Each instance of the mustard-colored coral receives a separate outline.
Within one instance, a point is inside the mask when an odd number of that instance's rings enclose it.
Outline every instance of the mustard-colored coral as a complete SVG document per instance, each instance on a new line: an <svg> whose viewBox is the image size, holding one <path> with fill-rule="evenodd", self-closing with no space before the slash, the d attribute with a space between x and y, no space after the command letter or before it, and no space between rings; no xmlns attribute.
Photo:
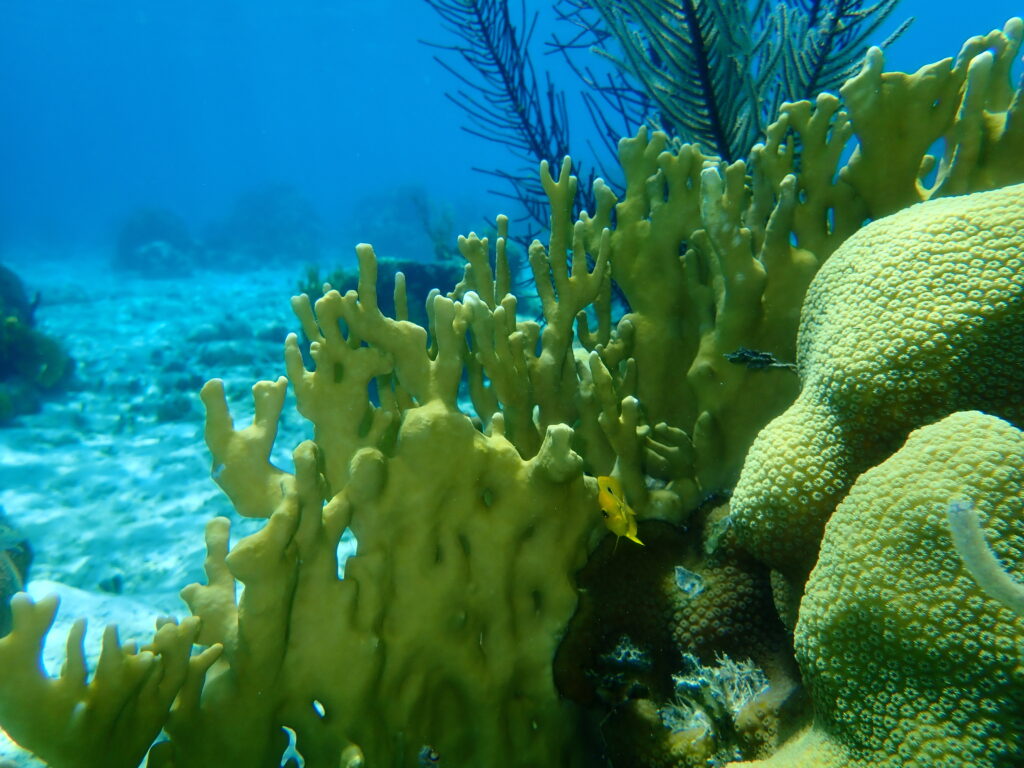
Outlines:
<svg viewBox="0 0 1024 768"><path fill-rule="evenodd" d="M527 459L505 435L504 413L494 412L485 433L456 408L468 326L497 309L470 293L461 302L439 297L432 301L434 348L427 347L424 328L381 315L375 300L375 257L367 245L360 248L360 292L329 292L312 308L304 297L294 306L312 342L313 370L306 370L294 335L286 343L286 365L300 411L314 423L316 442L303 443L295 452L296 475L285 475L266 463L286 380L254 387L257 418L254 426L234 432L219 382L210 382L203 392L217 479L241 511L258 515L272 509L266 528L227 551L227 521L215 521L208 530L208 586L192 586L183 593L193 613L203 619L199 643L224 645L223 659L213 668L201 698L172 712L167 728L172 740L154 750L153 766L277 765L283 748L281 726L295 730L298 750L309 768L362 760L372 764L413 764L426 749L453 763L487 764L499 755L503 765L578 765L582 759L572 710L555 692L551 663L562 631L576 605L572 575L585 561L590 539L600 525L593 489L583 480L582 461L571 449L572 429L558 422L545 429ZM540 358L528 362L538 380L565 366L543 359L569 350L549 337ZM346 528L354 532L360 547L338 578L337 546ZM595 280L582 262L564 280ZM572 283L564 283L558 300L572 302ZM374 380L380 404L371 403L366 388ZM241 730L252 735L242 742L232 736ZM236 602L236 581L245 586Z"/></svg>
<svg viewBox="0 0 1024 768"><path fill-rule="evenodd" d="M169 646L125 667L162 670L178 659L157 696L136 697L99 675L88 687L72 652L73 687L32 665L49 623L35 607L0 647L17 671L0 690L0 721L58 768L90 766L108 757L95 746L136 722L130 746L109 763L128 766L162 724L169 738L150 751L150 768L277 768L289 728L308 768L407 765L439 756L442 765L559 766L595 764L578 709L558 696L551 663L578 599L577 572L603 535L592 475L614 475L640 517L691 523L688 572L706 580L707 594L670 611L646 610L649 634L665 640L647 697L633 687L625 698L645 736L618 742L640 764L722 760L740 743L746 755L763 754L785 736L793 686L783 627L751 639L777 595L798 593L734 547L731 532L716 562L714 546L694 550L702 501L733 484L756 432L797 397L797 327L807 286L823 264L805 307L799 344L804 394L782 423L762 435L734 500L736 532L757 556L799 581L811 569L824 520L858 474L895 450L911 428L967 406L1012 416L1012 373L1020 370L1021 186L947 201L941 196L1022 181L1020 95L1009 83L1009 65L1020 46L1022 23L1013 19L1004 30L970 40L959 57L909 76L882 72L881 52L870 52L863 72L836 95L786 106L748 161L729 164L645 130L619 144L626 183L620 199L597 182L596 210L573 221L576 182L566 161L557 180L544 164L540 177L552 204L550 240L528 249L544 323L519 318L505 246L506 220L492 242L471 234L458 242L466 273L449 294L430 294L426 328L409 322L403 277L395 276L395 317L384 316L377 301L377 261L369 245L358 246L359 290L292 301L310 346L307 360L295 335L285 342L285 378L256 384L254 424L235 431L220 381L202 390L215 477L240 514L268 519L262 530L230 547L228 522L217 519L207 527L207 585L190 585L182 595L200 622L196 643L210 648L181 670L194 622L161 631ZM775 689L716 721L717 732L663 716L677 651L701 654L700 671L719 661L706 658L722 647L776 665ZM288 385L315 438L295 449L293 475L269 462ZM673 573L652 546L610 565L623 581L651 561L650 579ZM347 528L360 546L340 577L336 545ZM631 311L612 328L611 279L623 290ZM804 660L821 679L815 704L826 709L833 690L808 651ZM878 222L837 250L865 221L921 200L932 201ZM92 704L107 716L84 730L72 719ZM595 715L595 727L624 705L620 699ZM927 154L940 137L948 153L940 162ZM886 148L898 154L890 184ZM861 147L843 165L854 137ZM747 669L744 658L722 668Z"/></svg>
<svg viewBox="0 0 1024 768"><path fill-rule="evenodd" d="M883 73L884 58L879 48L868 51L862 71L840 89L859 141L853 157L841 176L861 193L871 217L882 217L917 202L948 195L960 195L1020 182L1020 159L1024 154L1024 101L1012 85L1012 69L1024 37L1024 21L1012 17L1002 29L968 39L957 57L927 65L914 73ZM937 143L943 151L939 158L929 153Z"/></svg>
<svg viewBox="0 0 1024 768"><path fill-rule="evenodd" d="M1011 68L1021 46L1024 23L1012 18L1003 29L969 39L955 59L945 59L911 74L885 71L882 50L870 49L861 72L842 88L842 99L827 92L810 101L784 105L747 161L726 164L691 145L673 146L665 135L643 131L618 146L626 187L619 198L600 180L595 186L596 210L580 216L591 251L606 237L612 276L631 308L613 330L607 316L607 302L595 301L599 330L581 329L580 340L599 357L581 370L582 408L578 439L588 440L583 454L591 472L607 474L615 463L635 507L664 519L679 520L709 493L729 489L737 481L746 451L761 428L793 402L800 384L785 363L792 363L802 300L810 280L836 249L866 222L921 201L1024 181L1024 99L1011 80ZM611 438L589 424L590 411L600 410L606 424L616 417L611 411L630 396L638 401L637 415L623 413L623 429ZM755 368L729 361L731 354L743 349L766 353L781 364ZM615 402L591 403L589 374L611 378ZM670 494L649 494L644 474L666 482ZM944 149L941 158L932 154L937 143Z"/></svg>
<svg viewBox="0 0 1024 768"><path fill-rule="evenodd" d="M201 699L172 713L167 729L173 739L157 751L161 766L276 765L283 748L281 725L293 728L306 766L337 766L340 754L352 749L368 761L413 764L425 746L456 762L486 763L494 755L507 756L507 765L577 765L572 714L555 694L551 665L560 629L570 617L577 597L568 575L584 562L586 536L597 521L563 435L554 430L533 460L525 463L506 439L477 432L467 418L430 404L407 412L392 456L367 448L353 458L348 484L323 507L324 480L316 473L322 458L311 442L296 450L296 493L288 493L263 530L227 550L227 521L214 521L209 530L208 586L192 586L183 596L203 622L199 643L224 645L224 659L213 668ZM346 526L357 534L360 551L346 563L344 580L338 578L337 544ZM410 466L434 468L410 484ZM245 586L236 605L235 581Z"/></svg>
<svg viewBox="0 0 1024 768"><path fill-rule="evenodd" d="M163 726L167 711L184 685L199 690L207 670L221 653L217 644L190 659L190 653L200 622L192 617L179 624L167 622L158 630L152 642L140 650L133 644L121 645L115 626L106 627L99 663L90 678L83 647L85 619L77 620L68 636L66 662L58 677L48 678L41 669L42 643L54 620L58 604L56 596L35 602L22 593L12 600L13 631L0 641L0 721L8 734L51 766L59 768L136 768Z"/></svg>
<svg viewBox="0 0 1024 768"><path fill-rule="evenodd" d="M1017 647L1024 632L1024 619L984 593L966 569L953 545L945 513L951 500L966 499L974 505L997 557L1018 580L1024 573L1024 433L1006 422L978 412L960 412L912 433L903 448L888 460L863 474L827 524L819 559L807 583L796 632L797 658L816 708L813 730L767 761L741 764L760 768L835 767L864 768L991 768L1014 765L1024 751L1024 670Z"/></svg>
<svg viewBox="0 0 1024 768"><path fill-rule="evenodd" d="M998 190L925 202L870 224L851 237L818 273L805 300L798 344L802 390L796 402L762 431L749 452L731 505L741 542L762 560L799 584L814 564L823 526L857 476L895 451L911 430L958 410L976 408L1024 424L1024 405L1019 388L1024 369L1024 204L1024 184Z"/></svg>

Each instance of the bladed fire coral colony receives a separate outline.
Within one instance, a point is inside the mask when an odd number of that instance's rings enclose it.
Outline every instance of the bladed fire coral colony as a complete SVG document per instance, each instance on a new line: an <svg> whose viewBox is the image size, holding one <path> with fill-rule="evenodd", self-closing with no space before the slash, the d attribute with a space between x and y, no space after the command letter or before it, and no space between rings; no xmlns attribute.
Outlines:
<svg viewBox="0 0 1024 768"><path fill-rule="evenodd" d="M236 431L219 380L202 388L215 478L241 515L267 519L263 529L229 548L229 522L219 517L207 525L207 583L183 590L192 617L160 625L151 643L137 650L108 630L97 668L88 673L77 626L59 677L44 674L39 656L57 601L13 598L13 631L0 642L0 723L10 736L55 768L272 768L281 765L290 738L308 768L638 766L937 767L1019 765L1024 751L1024 617L1019 613L1024 551L1024 95L1010 80L1024 24L1014 17L1001 29L968 40L958 55L908 74L885 71L884 52L874 47L839 91L783 105L745 161L726 162L646 128L618 143L624 193L594 182L595 210L574 215L577 182L568 163L539 171L550 206L550 233L528 249L543 322L519 317L501 217L494 238L461 237L464 278L427 301L428 328L409 321L403 276L394 275L394 318L380 312L375 251L359 245L359 289L291 303L311 347L306 358L295 334L285 342L284 378L254 384L254 422ZM269 464L269 456L289 385L314 437L296 447L294 475ZM598 478L614 478L614 508L644 547L604 524ZM340 578L336 545L347 528L359 543ZM947 511L972 543L960 559ZM629 307L613 324L612 283Z"/></svg>

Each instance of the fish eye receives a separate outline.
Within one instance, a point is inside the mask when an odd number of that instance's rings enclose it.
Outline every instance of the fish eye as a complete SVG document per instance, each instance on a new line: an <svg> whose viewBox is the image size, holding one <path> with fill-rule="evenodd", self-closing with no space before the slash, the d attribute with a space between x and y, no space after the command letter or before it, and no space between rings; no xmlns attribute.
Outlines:
<svg viewBox="0 0 1024 768"><path fill-rule="evenodd" d="M603 518L608 518L609 516L609 515L606 511L602 510L601 513Z"/></svg>

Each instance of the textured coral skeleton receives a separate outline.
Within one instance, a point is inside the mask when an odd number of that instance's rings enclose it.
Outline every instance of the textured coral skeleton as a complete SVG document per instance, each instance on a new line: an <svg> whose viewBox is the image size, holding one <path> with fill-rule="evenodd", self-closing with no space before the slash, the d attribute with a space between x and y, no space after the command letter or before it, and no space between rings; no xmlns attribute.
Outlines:
<svg viewBox="0 0 1024 768"><path fill-rule="evenodd" d="M1000 409L1012 421L1013 387L995 386L974 398L952 399L898 425L903 434L876 445L854 427L880 415L878 403L861 403L841 414L859 447L799 551L786 559L787 525L768 526L763 541L752 527L772 506L757 496L757 466L786 465L775 474L802 483L785 461L797 445L746 455L772 440L771 420L815 398L836 414L835 377L813 346L816 334L871 334L872 325L830 314L825 290L849 291L857 246L917 216L923 233L962 221L984 253L952 247L940 255L970 270L979 258L978 287L1005 320L963 334L988 373L1020 378L1021 357L991 362L1024 317L1018 219L1024 206L1024 102L1009 80L1024 28L1016 18L1001 31L967 41L959 57L908 74L886 73L877 48L838 96L786 105L748 161L729 164L645 130L619 144L626 189L620 201L598 181L596 210L573 220L574 179L566 160L556 178L544 164L540 176L552 207L550 239L529 249L545 323L519 319L505 252L506 221L495 239L459 238L465 277L448 295L431 294L426 329L408 321L403 279L396 275L394 319L378 310L374 250L361 244L359 289L292 303L310 345L311 371L293 334L285 344L285 377L253 386L254 421L236 431L218 380L202 389L215 477L242 515L267 519L261 531L228 548L229 521L214 519L207 528L207 583L183 590L193 617L163 625L140 651L108 632L98 670L88 679L77 628L69 639L68 665L56 679L43 674L38 657L56 602L14 599L14 631L0 642L0 722L13 737L56 768L139 765L180 768L280 766L290 728L307 767L414 765L425 753L451 765L537 766L598 765L613 750L622 764L698 766L723 755L774 765L801 765L808 755L835 765L905 765L942 765L967 748L980 765L1000 766L1018 745L1024 693L1019 674L980 644L953 685L992 739L978 749L965 722L927 720L952 702L934 680L945 670L934 631L905 623L830 576L849 567L854 510L913 503L900 463L967 433L982 457L966 481L989 493L984 508L996 551L1021 553L1020 478L1012 468L1020 431L993 415L949 413L966 408ZM600 604L579 614L578 571L612 548L597 507L597 475L615 476L640 520L644 550L622 547L607 561L620 603L637 612L635 643L651 645L654 671L591 667L558 647L570 625L602 620ZM676 696L671 683L690 647L666 649L640 634L643 629L708 645L695 655L708 668L722 637L767 667L768 689L702 732L665 726L660 713ZM885 656L888 678L901 695L923 690L902 715L852 706L872 696L854 669L835 665L849 636L842 607L860 605L882 634L852 651ZM942 569L960 568L944 527L916 507L898 529L901 563L912 569L907 547L920 536ZM269 463L288 384L315 436L295 449L294 475ZM1000 619L989 633L999 649L1022 633L1021 619L997 607L964 572L954 582L974 616ZM782 618L770 637L736 637L729 600L756 616L772 598ZM872 359L882 378L925 373L929 358L894 349ZM680 594L675 545L656 555L660 535L688 539L686 568L708 582L699 595ZM726 357L742 347L800 367L751 369ZM798 674L777 661L784 625L795 626ZM884 564L864 572L902 600L921 584L894 582ZM360 546L338 578L337 543L349 528ZM609 296L614 279L632 310L613 328ZM938 293L927 312L959 318L958 297ZM898 654L906 641L931 662L931 678ZM916 311L902 305L874 307L870 322ZM852 356L848 387L876 373ZM880 739L873 715L895 719L891 740ZM567 698L566 679L590 699L581 706ZM858 261L869 272L879 249L870 246ZM989 668L1007 676L991 684L976 681ZM936 622L952 621L939 594ZM880 516L870 522L882 537L891 526ZM631 593L634 582L656 585L648 594ZM925 242L915 254L923 263L934 255ZM732 511L722 502L739 480ZM812 722L793 741L794 722ZM927 154L942 139L943 158ZM793 596L807 591L797 616ZM764 497L782 488L765 480Z"/></svg>

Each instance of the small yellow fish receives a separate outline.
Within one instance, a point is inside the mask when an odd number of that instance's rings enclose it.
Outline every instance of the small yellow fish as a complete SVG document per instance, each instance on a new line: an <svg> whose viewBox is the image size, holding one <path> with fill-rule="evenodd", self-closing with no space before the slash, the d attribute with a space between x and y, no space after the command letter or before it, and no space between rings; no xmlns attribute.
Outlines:
<svg viewBox="0 0 1024 768"><path fill-rule="evenodd" d="M624 537L642 546L643 542L636 536L637 530L636 514L626 501L621 483L617 478L609 476L598 476L598 502L607 528L617 536L616 546L619 538Z"/></svg>

